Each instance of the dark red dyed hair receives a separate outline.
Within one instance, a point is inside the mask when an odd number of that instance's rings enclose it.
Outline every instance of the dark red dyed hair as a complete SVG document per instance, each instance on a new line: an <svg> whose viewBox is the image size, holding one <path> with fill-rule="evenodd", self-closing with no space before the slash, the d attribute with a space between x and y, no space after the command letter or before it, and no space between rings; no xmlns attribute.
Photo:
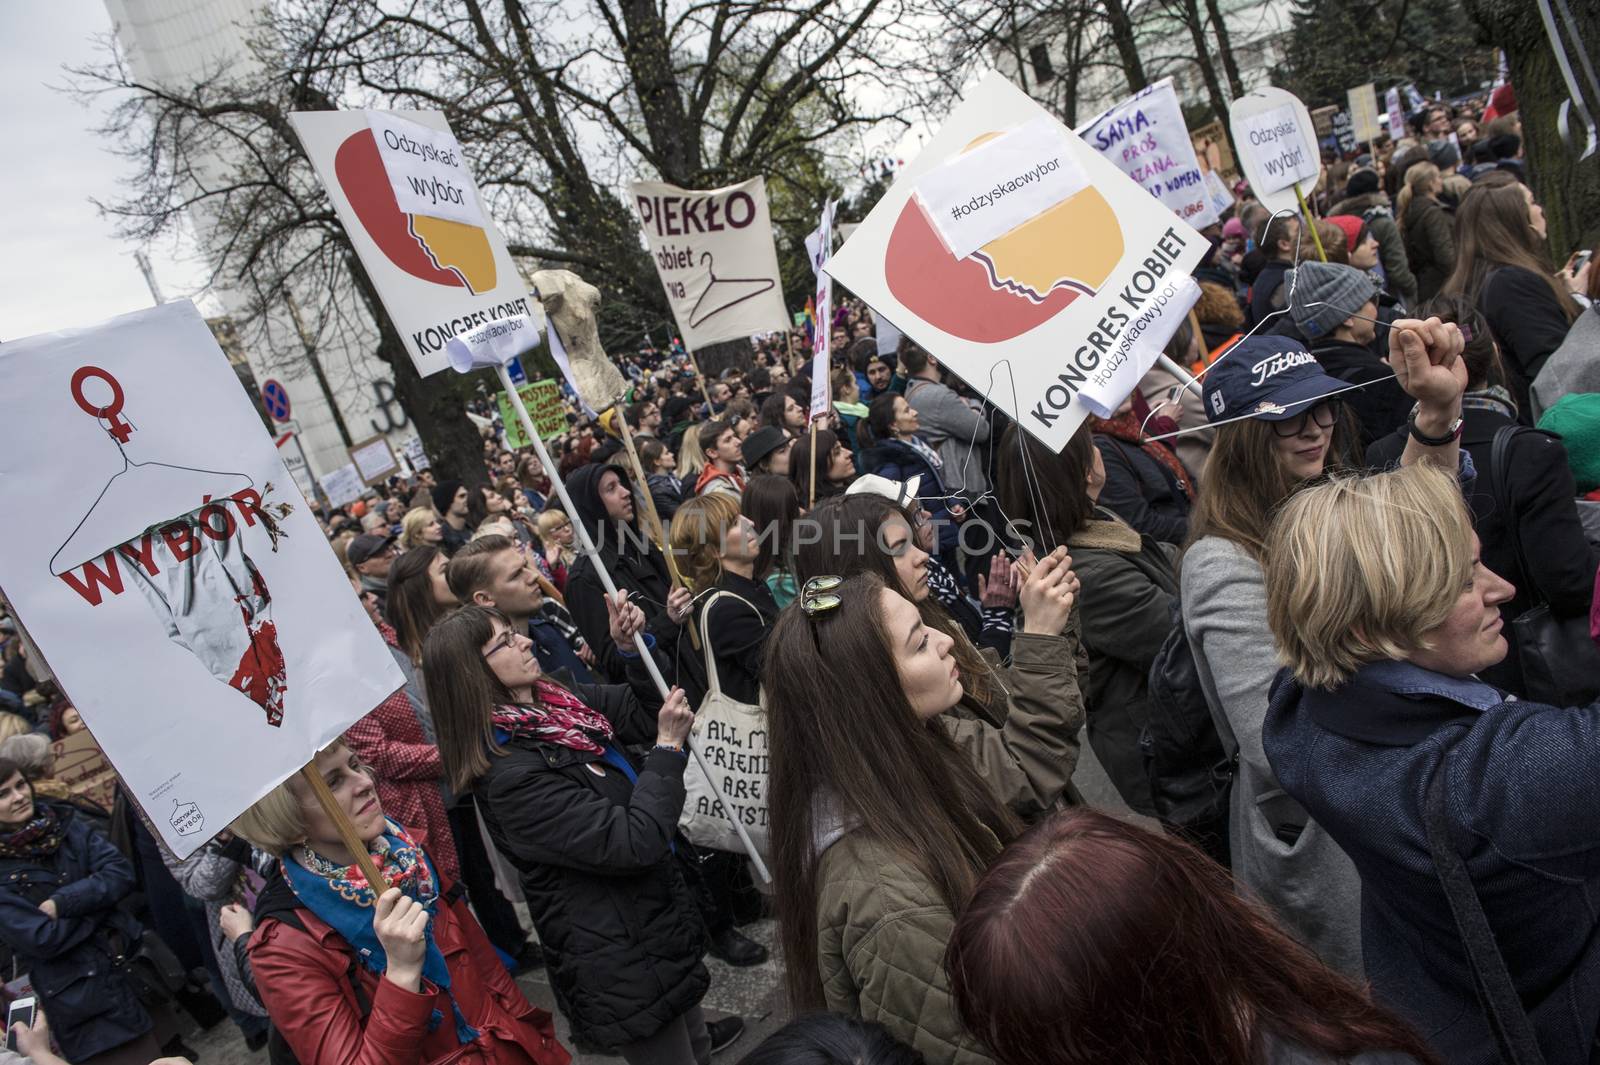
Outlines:
<svg viewBox="0 0 1600 1065"><path fill-rule="evenodd" d="M1074 809L1043 821L1009 846L989 869L954 929L945 960L963 1024L1006 1065L1179 1065L1185 1063L1256 1065L1264 1061L1264 1032L1340 1060L1371 1050L1398 1050L1427 1065L1439 1060L1403 1021L1373 1003L1357 984L1333 972L1281 930L1261 907L1237 896L1227 872L1190 845L1086 809Z"/></svg>

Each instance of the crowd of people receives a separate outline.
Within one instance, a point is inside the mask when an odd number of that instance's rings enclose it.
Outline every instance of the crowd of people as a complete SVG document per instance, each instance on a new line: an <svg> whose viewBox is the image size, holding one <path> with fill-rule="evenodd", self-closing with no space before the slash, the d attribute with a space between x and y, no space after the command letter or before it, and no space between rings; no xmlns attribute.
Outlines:
<svg viewBox="0 0 1600 1065"><path fill-rule="evenodd" d="M1440 107L1422 112L1415 135L1330 166L1316 253L1303 217L1269 212L1244 191L1200 267L1203 296L1166 351L1200 377L1198 395L1157 367L1109 418L1089 418L1059 454L1044 447L859 302L844 297L830 322L829 410L814 419L808 333L757 338L752 364L702 379L684 352L651 350L619 360L632 385L626 402L548 442L556 471L506 439L484 405L482 455L460 481L417 471L317 517L406 683L313 762L366 856L298 777L282 784L189 860L166 863L136 815L89 805L52 780L48 740L83 730L75 709L31 677L24 641L8 630L0 712L0 938L49 1014L15 1036L36 1062L140 1062L180 1052L132 960L169 940L193 986L167 996L189 1010L206 998L276 1063L568 1062L571 1050L618 1055L632 1065L703 1065L742 1037L742 1018L707 1016L708 955L736 968L767 962L770 951L741 929L775 916L790 1023L743 1060L957 1065L1586 1062L1600 1056L1600 611L1600 281L1583 257L1550 261L1540 207L1526 184L1514 115L1487 122ZM762 715L766 747L754 790L772 884L762 884L739 845L685 831L694 715L714 697ZM545 970L561 1021L528 1003L514 976ZM1074 776L1092 759L1116 798L1095 809Z"/></svg>

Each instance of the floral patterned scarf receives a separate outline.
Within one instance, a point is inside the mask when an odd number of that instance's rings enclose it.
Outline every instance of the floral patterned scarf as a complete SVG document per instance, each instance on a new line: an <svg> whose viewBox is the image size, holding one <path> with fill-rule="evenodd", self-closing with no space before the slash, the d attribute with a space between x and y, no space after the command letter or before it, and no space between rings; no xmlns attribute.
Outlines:
<svg viewBox="0 0 1600 1065"><path fill-rule="evenodd" d="M18 859L31 859L48 857L58 851L64 839L64 826L51 808L42 804L35 804L35 817L23 827L13 832L0 834L0 857Z"/></svg>
<svg viewBox="0 0 1600 1065"><path fill-rule="evenodd" d="M541 740L580 751L602 755L613 736L613 729L609 719L589 708L571 692L556 683L541 679L535 687L536 706L504 705L496 707L492 716L493 725L511 735L531 736Z"/></svg>

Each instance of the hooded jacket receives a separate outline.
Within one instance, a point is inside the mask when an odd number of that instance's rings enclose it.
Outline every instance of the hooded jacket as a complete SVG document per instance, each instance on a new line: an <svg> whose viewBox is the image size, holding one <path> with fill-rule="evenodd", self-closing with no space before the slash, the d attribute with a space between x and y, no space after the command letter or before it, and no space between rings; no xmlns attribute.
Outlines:
<svg viewBox="0 0 1600 1065"><path fill-rule="evenodd" d="M1344 199L1328 211L1329 216L1350 215L1362 218L1379 245L1379 256L1388 289L1402 298L1408 307L1417 307L1417 281L1407 258L1404 240L1394 216L1387 196L1381 190Z"/></svg>
<svg viewBox="0 0 1600 1065"><path fill-rule="evenodd" d="M624 525L608 518L599 494L599 483L605 472L614 472L632 489L629 473L616 464L581 466L565 480L577 514L568 516L581 524L597 548L600 557L619 590L624 591L646 614L646 628L670 660L680 629L667 617L666 604L671 588L670 574L664 556L639 527L637 505L634 519ZM581 552L569 569L565 594L566 606L587 643L594 650L598 666L612 678L619 681L627 675L626 665L610 636L604 587L591 559ZM666 672L669 683L674 673Z"/></svg>

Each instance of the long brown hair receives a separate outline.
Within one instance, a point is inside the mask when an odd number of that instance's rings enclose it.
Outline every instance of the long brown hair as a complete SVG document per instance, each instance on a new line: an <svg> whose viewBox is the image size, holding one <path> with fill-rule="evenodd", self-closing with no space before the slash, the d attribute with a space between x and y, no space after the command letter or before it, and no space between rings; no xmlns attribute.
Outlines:
<svg viewBox="0 0 1600 1065"><path fill-rule="evenodd" d="M1488 273L1497 267L1512 266L1529 270L1544 280L1569 323L1577 316L1578 307L1554 273L1544 243L1533 229L1525 187L1508 171L1492 171L1475 181L1456 211L1456 263L1440 291L1448 295L1464 295L1476 304Z"/></svg>
<svg viewBox="0 0 1600 1065"><path fill-rule="evenodd" d="M1206 463L1205 474L1190 520L1186 547L1206 536L1219 536L1243 548L1258 561L1264 560L1264 545L1272 514L1302 483L1290 474L1277 454L1273 425L1265 419L1251 418L1219 425ZM1345 408L1333 426L1324 472L1351 464L1351 447L1358 434L1350 410Z"/></svg>
<svg viewBox="0 0 1600 1065"><path fill-rule="evenodd" d="M816 498L820 500L842 494L854 478L854 474L845 481L831 481L828 476L828 469L833 451L840 439L832 430L818 429L815 434L816 488ZM809 435L800 436L791 453L789 479L794 483L801 498L809 498L812 455L812 439Z"/></svg>
<svg viewBox="0 0 1600 1065"><path fill-rule="evenodd" d="M722 578L723 570L720 559L724 538L729 530L737 526L740 517L739 500L729 493L713 492L685 500L674 514L669 531L669 546L677 566L692 592L698 594L712 587Z"/></svg>
<svg viewBox="0 0 1600 1065"><path fill-rule="evenodd" d="M415 664L421 661L423 642L432 626L449 609L435 602L429 569L441 552L436 546L424 545L403 551L392 563L388 578L385 605L386 618L395 631L399 646Z"/></svg>
<svg viewBox="0 0 1600 1065"><path fill-rule="evenodd" d="M861 573L838 586L839 605L813 618L797 607L782 611L768 644L763 673L770 741L770 797L775 891L791 1003L796 1012L825 1007L817 960L817 908L818 834L836 828L867 835L919 866L953 913L960 913L985 867L1019 830L1019 824L936 719L919 720L902 689L885 625L881 595L887 584L875 574Z"/></svg>
<svg viewBox="0 0 1600 1065"><path fill-rule="evenodd" d="M1398 1050L1425 1065L1438 1065L1439 1059L1413 1030L1283 932L1261 905L1237 895L1227 871L1186 842L1083 808L1061 812L1028 831L993 862L957 922L945 958L961 1022L1005 1065L1174 1065L1180 1063L1251 1065L1264 1061L1266 1034L1302 1045L1319 1057L1345 1061L1370 1050Z"/></svg>
<svg viewBox="0 0 1600 1065"><path fill-rule="evenodd" d="M433 717L446 782L453 792L465 795L489 769L490 759L504 753L494 736L492 717L495 706L515 701L485 660L482 648L493 637L496 622L509 628L509 620L500 611L470 604L453 610L434 626L424 642L421 662L430 711Z"/></svg>
<svg viewBox="0 0 1600 1065"><path fill-rule="evenodd" d="M861 573L874 573L884 584L911 599L911 591L901 586L894 558L883 546L880 529L890 519L902 520L915 538L917 518L880 495L864 493L822 500L797 523L806 533L795 538L795 578L798 586L815 576L834 575L848 578ZM967 637L964 630L931 595L915 603L925 625L955 639L953 651L967 697L980 708L987 708L996 693L990 680L993 670ZM858 549L846 552L845 543Z"/></svg>
<svg viewBox="0 0 1600 1065"><path fill-rule="evenodd" d="M996 462L995 491L1004 513L1013 523L1030 522L1043 542L1035 551L1040 555L1067 541L1094 517L1095 503L1088 495L1087 476L1093 468L1094 450L1092 427L1086 420L1060 453L1046 447L1013 423L1006 430Z"/></svg>

